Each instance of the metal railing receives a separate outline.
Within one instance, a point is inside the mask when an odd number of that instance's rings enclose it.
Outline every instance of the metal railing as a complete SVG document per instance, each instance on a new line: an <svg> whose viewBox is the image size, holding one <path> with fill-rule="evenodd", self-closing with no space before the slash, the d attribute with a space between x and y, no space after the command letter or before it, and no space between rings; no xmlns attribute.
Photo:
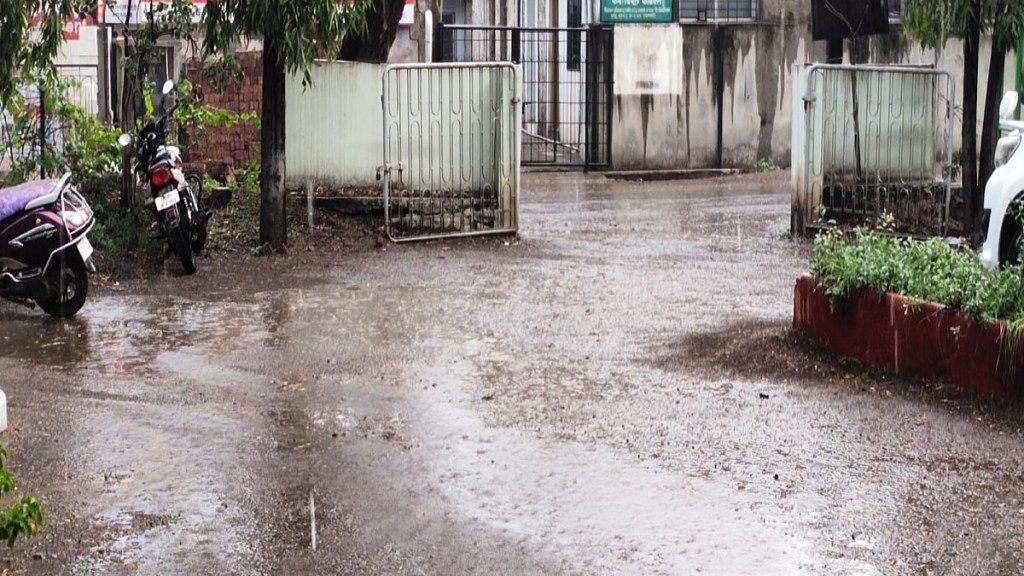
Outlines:
<svg viewBox="0 0 1024 576"><path fill-rule="evenodd" d="M700 22L707 21L721 22L748 21L756 20L758 16L758 0L678 0L679 10L679 16L682 21L696 21Z"/></svg>
<svg viewBox="0 0 1024 576"><path fill-rule="evenodd" d="M81 109L88 115L94 116L99 113L100 83L98 65L56 65L57 72L66 85L68 103L72 104Z"/></svg>
<svg viewBox="0 0 1024 576"><path fill-rule="evenodd" d="M602 167L609 165L611 138L612 36L610 28L601 26L568 28L519 28L486 26L442 25L434 58L440 62L510 61L522 65L524 87L522 160L524 165L556 165Z"/></svg>
<svg viewBox="0 0 1024 576"><path fill-rule="evenodd" d="M897 231L918 235L939 235L947 233L950 221L951 188L957 172L952 163L955 82L949 73L933 69L910 67L815 65L807 69L804 97L804 163L793 168L802 171L802 196L794 205L794 210L802 210L801 220L813 227L821 209L826 219L847 225L870 224L884 213L893 215Z"/></svg>
<svg viewBox="0 0 1024 576"><path fill-rule="evenodd" d="M54 154L63 154L67 138L68 126L64 116L65 110L59 107L53 111L49 109L39 86L29 86L22 90L24 105L12 114L7 111L0 111L0 173L9 170L14 162L28 158L40 156L44 150ZM61 81L59 89L63 92L58 100L80 109L87 115L96 115L99 109L99 90L98 65L57 65L56 69Z"/></svg>
<svg viewBox="0 0 1024 576"><path fill-rule="evenodd" d="M508 63L430 64L388 66L383 73L383 95L384 163L378 172L382 179L387 233L395 241L514 232L518 229L521 101L521 82L518 66Z"/></svg>

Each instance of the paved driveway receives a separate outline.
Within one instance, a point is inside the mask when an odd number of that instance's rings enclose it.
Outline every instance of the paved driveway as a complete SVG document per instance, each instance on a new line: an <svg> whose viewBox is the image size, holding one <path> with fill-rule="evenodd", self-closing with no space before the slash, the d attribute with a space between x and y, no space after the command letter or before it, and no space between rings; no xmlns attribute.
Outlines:
<svg viewBox="0 0 1024 576"><path fill-rule="evenodd" d="M786 174L695 182L613 183L591 174L525 174L520 238L387 246L340 255L326 266L263 264L239 276L201 270L197 277L163 276L143 285L106 288L71 322L48 321L39 313L0 303L0 368L12 429L0 435L22 488L42 498L49 516L42 535L3 554L0 570L38 574L315 574L546 575L769 574L1016 574L1024 570L1021 418L1017 410L940 387L898 382L808 352L789 331L794 278L807 267L810 244L788 240L789 198Z"/></svg>

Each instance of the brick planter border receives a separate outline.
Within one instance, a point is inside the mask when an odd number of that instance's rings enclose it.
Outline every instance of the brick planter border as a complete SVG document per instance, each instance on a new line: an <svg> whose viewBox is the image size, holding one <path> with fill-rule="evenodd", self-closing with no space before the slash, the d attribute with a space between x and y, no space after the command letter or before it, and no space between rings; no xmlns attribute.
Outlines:
<svg viewBox="0 0 1024 576"><path fill-rule="evenodd" d="M825 346L841 357L853 358L867 365L899 375L946 380L960 387L982 393L1019 400L1024 399L1024 355L1020 345L1010 354L1002 336L1005 324L985 325L971 321L956 310L938 304L916 301L894 294L864 293L852 296L835 310L831 310L824 292L816 290L818 282L806 273L796 280L793 326L809 338Z"/></svg>

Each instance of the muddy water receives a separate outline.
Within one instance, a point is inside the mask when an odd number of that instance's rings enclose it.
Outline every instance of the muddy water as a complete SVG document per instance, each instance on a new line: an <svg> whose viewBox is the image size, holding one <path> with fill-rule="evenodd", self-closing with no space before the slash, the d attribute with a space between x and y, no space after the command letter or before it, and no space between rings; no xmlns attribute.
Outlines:
<svg viewBox="0 0 1024 576"><path fill-rule="evenodd" d="M254 278L160 279L147 290L96 297L73 322L48 322L32 311L0 305L0 366L12 430L1 435L22 486L44 500L49 515L45 533L6 554L9 568L30 573L104 574L823 574L1013 573L1022 567L1018 541L1022 526L1020 419L981 400L906 394L883 379L850 385L785 378L749 362L739 372L667 363L664 357L688 353L684 343L726 334L741 349L745 325L784 329L790 318L793 278L807 266L808 246L783 239L789 222L785 180L744 178L698 183L618 184L589 175L527 175L520 239L409 245L347 256L329 267L291 271L271 284ZM188 297L163 296L187 281Z"/></svg>

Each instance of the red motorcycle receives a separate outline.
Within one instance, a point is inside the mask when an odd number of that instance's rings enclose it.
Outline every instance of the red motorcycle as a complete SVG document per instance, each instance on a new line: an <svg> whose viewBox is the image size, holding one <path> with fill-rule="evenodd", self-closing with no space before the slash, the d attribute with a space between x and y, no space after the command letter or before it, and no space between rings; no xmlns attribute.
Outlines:
<svg viewBox="0 0 1024 576"><path fill-rule="evenodd" d="M134 139L136 146L135 172L143 176L148 184L151 197L145 204L155 207L158 225L167 238L170 250L178 254L186 275L196 273L195 255L204 249L208 233L208 221L212 212L202 204L201 182L196 176L184 176L181 152L179 148L167 143L168 130L167 121L177 107L176 103L161 115L144 125L133 140L131 134L122 134L117 141L122 146L128 146ZM165 97L174 90L173 81L167 81L162 89Z"/></svg>
<svg viewBox="0 0 1024 576"><path fill-rule="evenodd" d="M88 293L89 273L96 273L92 260L93 248L86 236L94 224L94 215L88 204L75 188L69 172L59 179L40 180L0 189L0 297L32 307L33 302L53 317L70 317L79 311L84 304Z"/></svg>

